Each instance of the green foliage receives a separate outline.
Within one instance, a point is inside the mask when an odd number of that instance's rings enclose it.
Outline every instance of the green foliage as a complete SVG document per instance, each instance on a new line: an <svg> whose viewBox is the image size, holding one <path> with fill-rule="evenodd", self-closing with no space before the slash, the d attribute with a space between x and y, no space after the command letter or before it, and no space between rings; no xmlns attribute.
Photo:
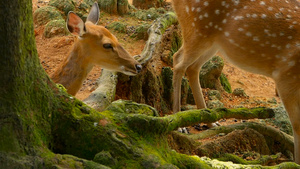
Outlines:
<svg viewBox="0 0 300 169"><path fill-rule="evenodd" d="M112 29L121 33L126 33L127 31L127 27L125 23L120 22L116 21L117 22L112 22L112 23L108 25L108 29Z"/></svg>
<svg viewBox="0 0 300 169"><path fill-rule="evenodd" d="M170 60L171 61L170 64L173 64L173 55L179 50L182 45L182 39L181 35L174 31L172 35L171 43L171 47Z"/></svg>
<svg viewBox="0 0 300 169"><path fill-rule="evenodd" d="M144 24L146 23L142 24L138 26L137 27L133 35L131 35L132 38L141 39L147 40L148 38L148 29L152 26L149 24Z"/></svg>
<svg viewBox="0 0 300 169"><path fill-rule="evenodd" d="M51 6L52 6L63 12L66 16L67 15L69 11L74 11L75 9L75 2L74 4L73 0L51 0L48 5Z"/></svg>
<svg viewBox="0 0 300 169"><path fill-rule="evenodd" d="M49 21L54 20L58 20L63 19L60 13L55 7L50 6L47 6L40 8L35 11L33 15L34 21L35 24L40 25L44 25L48 23Z"/></svg>
<svg viewBox="0 0 300 169"><path fill-rule="evenodd" d="M141 20L153 20L158 18L162 16L161 15L166 13L166 11L162 8L151 8L147 10L139 10L135 12L131 13L131 15L136 17L137 18Z"/></svg>

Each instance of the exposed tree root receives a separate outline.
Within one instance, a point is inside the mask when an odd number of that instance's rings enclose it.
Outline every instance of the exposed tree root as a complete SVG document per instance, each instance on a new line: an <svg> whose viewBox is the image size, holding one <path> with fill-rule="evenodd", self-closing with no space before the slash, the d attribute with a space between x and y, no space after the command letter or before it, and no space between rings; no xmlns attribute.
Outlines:
<svg viewBox="0 0 300 169"><path fill-rule="evenodd" d="M286 150L293 152L294 148L293 137L279 130L269 126L258 123L250 122L246 122L248 123L242 123L225 126L216 127L209 130L207 130L201 133L187 136L188 137L195 140L198 140L210 137L216 135L220 133L229 133L235 130L242 130L246 128L250 128L258 132L264 136L264 137L269 139L272 140L278 144L282 145L278 147L280 151L284 152Z"/></svg>
<svg viewBox="0 0 300 169"><path fill-rule="evenodd" d="M221 108L217 109L204 109L192 110L181 112L171 115L163 117L151 117L143 115L128 115L128 123L132 128L137 130L141 132L147 131L148 132L153 132L166 133L175 130L179 127L191 126L200 123L209 123L217 121L224 118L250 119L257 118L263 119L264 118L270 118L274 116L274 111L269 108L254 108L250 109L244 108L232 109Z"/></svg>
<svg viewBox="0 0 300 169"><path fill-rule="evenodd" d="M115 98L116 86L118 81L118 77L117 73L108 71L109 70L103 70L102 74L98 80L98 86L96 90L92 92L88 98L84 100L84 102L95 109L99 111L103 111ZM147 64L152 58L161 42L162 37L166 29L171 25L177 23L177 16L171 12L166 14L162 17L155 20L151 27L150 27L148 31L149 37L147 42L141 54L133 57L136 59L143 65Z"/></svg>

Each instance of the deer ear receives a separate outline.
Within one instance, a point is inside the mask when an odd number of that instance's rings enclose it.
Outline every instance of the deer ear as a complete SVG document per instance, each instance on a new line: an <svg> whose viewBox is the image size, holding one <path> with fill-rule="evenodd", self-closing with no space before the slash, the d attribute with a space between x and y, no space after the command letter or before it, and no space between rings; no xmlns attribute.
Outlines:
<svg viewBox="0 0 300 169"><path fill-rule="evenodd" d="M99 14L100 12L99 7L97 2L96 1L93 5L87 18L87 21L89 21L95 24L97 24L99 20Z"/></svg>
<svg viewBox="0 0 300 169"><path fill-rule="evenodd" d="M75 12L70 11L68 14L67 23L67 28L71 34L72 33L74 35L81 36L86 33L86 30L85 25L81 18L74 13Z"/></svg>

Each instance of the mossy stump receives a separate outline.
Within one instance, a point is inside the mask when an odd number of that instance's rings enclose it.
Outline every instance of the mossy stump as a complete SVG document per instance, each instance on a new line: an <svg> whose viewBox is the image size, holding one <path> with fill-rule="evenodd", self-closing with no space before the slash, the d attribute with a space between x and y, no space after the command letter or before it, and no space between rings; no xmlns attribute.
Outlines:
<svg viewBox="0 0 300 169"><path fill-rule="evenodd" d="M44 37L49 38L56 36L57 36L61 35L59 36L67 35L68 33L67 28L66 30L66 25L65 20L60 19L62 20L53 20L47 23L45 27L44 33Z"/></svg>

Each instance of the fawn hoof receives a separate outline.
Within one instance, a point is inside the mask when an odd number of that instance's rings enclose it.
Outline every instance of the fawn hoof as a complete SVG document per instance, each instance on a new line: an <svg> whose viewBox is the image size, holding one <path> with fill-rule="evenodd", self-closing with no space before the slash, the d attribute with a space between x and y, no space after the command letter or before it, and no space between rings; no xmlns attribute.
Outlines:
<svg viewBox="0 0 300 169"><path fill-rule="evenodd" d="M214 122L216 123L208 123L207 126L208 128L212 128L217 127L222 125L218 122Z"/></svg>
<svg viewBox="0 0 300 169"><path fill-rule="evenodd" d="M136 65L135 65L137 73L140 73L142 70L142 65L138 64Z"/></svg>

